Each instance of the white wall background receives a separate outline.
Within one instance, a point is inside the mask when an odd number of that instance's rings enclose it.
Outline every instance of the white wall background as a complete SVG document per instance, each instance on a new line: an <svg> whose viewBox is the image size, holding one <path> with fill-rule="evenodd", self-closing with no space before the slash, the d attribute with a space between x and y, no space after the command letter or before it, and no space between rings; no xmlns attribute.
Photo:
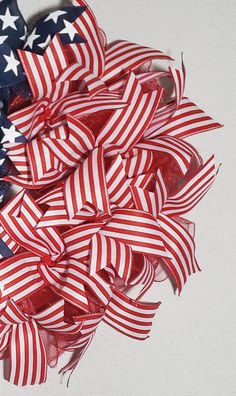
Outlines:
<svg viewBox="0 0 236 396"><path fill-rule="evenodd" d="M0 387L0 395L9 396L47 395L51 394L81 396L230 396L236 395L236 381L235 377L236 361L236 311L235 307L236 285L235 194L236 190L235 181L236 166L235 162L235 115L236 97L235 93L236 41L235 21L236 15L236 0L173 0L169 1L151 0L90 0L89 3L95 11L100 24L108 34L109 40L123 38L163 50L173 56L179 63L181 50L183 51L188 75L186 94L219 121L225 124L224 128L191 139L205 158L212 153L216 154L217 161L223 164L215 185L205 198L189 216L197 225L197 255L203 271L190 279L181 296L174 296L168 283L156 285L149 297L163 301L155 320L151 336L146 342L142 343L128 339L104 325L99 328L94 342L72 377L69 389L60 385L56 370L49 372L48 384L20 390L1 380ZM56 6L62 3L56 0L18 0L26 18L48 6Z"/></svg>

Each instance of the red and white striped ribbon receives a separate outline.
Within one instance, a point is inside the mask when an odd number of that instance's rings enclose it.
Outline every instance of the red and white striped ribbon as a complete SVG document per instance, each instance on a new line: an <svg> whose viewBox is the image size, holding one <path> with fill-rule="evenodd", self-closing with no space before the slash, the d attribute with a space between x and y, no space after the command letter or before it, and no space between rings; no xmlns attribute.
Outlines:
<svg viewBox="0 0 236 396"><path fill-rule="evenodd" d="M192 154L192 150L190 151L186 143L174 138L170 137L159 137L157 138L148 140L144 140L136 145L136 147L141 149L150 150L154 153L166 153L173 157L176 161L179 167L183 174L187 173L191 160Z"/></svg>
<svg viewBox="0 0 236 396"><path fill-rule="evenodd" d="M138 80L141 85L142 83L142 87L152 87L153 90L154 86L156 90L157 86L162 87L159 83L159 79L162 77L168 76L170 72L162 71L154 71L140 72L140 73L135 71L136 77ZM120 93L120 92L124 87L126 83L127 76L125 75L117 81L115 81L111 83L109 83L109 91L115 93Z"/></svg>
<svg viewBox="0 0 236 396"><path fill-rule="evenodd" d="M139 210L131 209L115 209L113 212L111 221L104 225L100 232L104 235L118 240L123 243L131 247L134 252L146 253L166 257L168 256L161 237L160 227L158 223L151 214Z"/></svg>
<svg viewBox="0 0 236 396"><path fill-rule="evenodd" d="M130 70L134 70L145 63L155 59L162 60L172 60L169 56L158 50L156 50L123 40L118 40L109 46L109 47L106 51L106 66L105 71L103 77L103 81L109 83L130 72Z"/></svg>
<svg viewBox="0 0 236 396"><path fill-rule="evenodd" d="M28 51L20 50L18 52L33 95L34 100L41 99L47 97L49 98L52 92L53 84L55 80L59 75L69 64L66 58L59 36L56 34L42 56Z"/></svg>
<svg viewBox="0 0 236 396"><path fill-rule="evenodd" d="M189 233L184 227L174 220L163 214L159 214L158 219L162 232L162 239L164 243L166 250L169 254L170 259L163 258L172 274L176 284L180 293L183 287L187 280L187 277L196 272L200 270L199 269L195 256L195 245L192 237Z"/></svg>
<svg viewBox="0 0 236 396"><path fill-rule="evenodd" d="M154 192L140 188L135 186L131 186L131 189L136 209L138 209L152 214L154 218L157 218L167 200L167 190L163 179L160 171L159 170L155 178L155 183Z"/></svg>
<svg viewBox="0 0 236 396"><path fill-rule="evenodd" d="M90 264L90 268L89 270L91 275L98 272L104 268L112 266L121 279L122 279L126 284L130 276L132 263L132 253L131 248L118 240L105 236L100 233L96 233L93 237L91 243Z"/></svg>
<svg viewBox="0 0 236 396"><path fill-rule="evenodd" d="M87 202L93 204L96 209L106 213L110 213L108 194L106 185L104 164L103 153L103 149L100 147L93 150L86 160L75 171L66 181L64 191L67 209L70 218L76 215Z"/></svg>
<svg viewBox="0 0 236 396"><path fill-rule="evenodd" d="M124 160L124 165L126 173L128 178L133 178L139 175L148 173L150 170L153 164L153 157L154 159L153 153L151 150L139 149L136 148L131 151L128 154Z"/></svg>
<svg viewBox="0 0 236 396"><path fill-rule="evenodd" d="M33 319L29 319L26 315L21 312L14 302L10 300L5 309L1 314L0 319L0 336L1 338L2 329L7 326L9 337L7 344L9 351L9 364L10 362L9 372L7 377L9 381L17 385L23 386L27 385L40 384L46 381L47 373L47 360L45 348L38 330L37 324Z"/></svg>
<svg viewBox="0 0 236 396"><path fill-rule="evenodd" d="M42 212L29 193L22 190L7 204L0 214L0 221L7 234L19 245L23 247L27 250L39 256L50 256L56 259L63 253L64 249L63 242L59 233L57 230L51 227L36 230L36 226L42 214Z"/></svg>
<svg viewBox="0 0 236 396"><path fill-rule="evenodd" d="M65 82L70 83L67 85L68 89L66 93L70 92L70 84L74 81L78 82L80 81L84 81L87 87L90 97L92 97L100 92L107 91L107 87L104 82L95 75L87 68L78 64L79 63L74 63L64 70L57 78L55 83L57 87L63 86ZM53 101L55 101L63 96L53 93ZM65 96L65 93L62 95Z"/></svg>
<svg viewBox="0 0 236 396"><path fill-rule="evenodd" d="M16 127L27 139L32 138L42 132L44 132L45 122L45 112L50 115L50 124L53 129L56 126L66 120L66 116L70 114L76 117L102 111L122 108L128 105L117 95L109 93L101 93L91 98L87 93L81 94L83 93L73 92L55 102L50 102L45 98L36 102L29 106L13 113L9 117L10 120Z"/></svg>
<svg viewBox="0 0 236 396"><path fill-rule="evenodd" d="M132 197L131 192L129 187L130 183L127 177L122 158L119 153L115 158L108 171L106 175L107 191L108 191L109 199L110 203L116 206L120 207L129 208L132 204Z"/></svg>
<svg viewBox="0 0 236 396"><path fill-rule="evenodd" d="M90 248L90 244L92 239L94 235L99 232L103 225L103 223L98 223L90 223L81 225L73 228L67 231L63 235L63 237L66 248L66 250L70 256L74 258L83 262L89 260Z"/></svg>
<svg viewBox="0 0 236 396"><path fill-rule="evenodd" d="M152 286L155 279L155 269L153 265L148 259L146 256L143 256L143 260L142 267L138 274L136 275L134 279L130 279L129 281L129 285L135 286L139 286L139 292L136 298L136 300L140 300L146 293L150 288Z"/></svg>
<svg viewBox="0 0 236 396"><path fill-rule="evenodd" d="M43 203L50 206L42 216L38 223L37 228L49 227L70 226L77 226L82 223L94 220L97 218L97 212L92 204L86 203L77 214L70 218L67 209L63 192L63 187L56 189L51 192L40 203Z"/></svg>
<svg viewBox="0 0 236 396"><path fill-rule="evenodd" d="M103 319L106 323L114 328L118 331L124 334L129 337L140 340L144 340L147 338L152 326L152 322L155 315L156 311L160 304L161 303L146 303L132 300L132 299L115 289L112 298L107 308Z"/></svg>
<svg viewBox="0 0 236 396"><path fill-rule="evenodd" d="M94 14L88 5L84 0L73 0L73 4L76 6L85 6L86 8L82 15L77 19L73 25L76 30L77 30L78 34L86 40L86 42L82 44L71 44L70 47L74 54L76 61L84 67L91 71L94 75L100 78L103 75L105 67L105 56L104 43L102 39L101 32L97 24Z"/></svg>
<svg viewBox="0 0 236 396"><path fill-rule="evenodd" d="M163 209L163 214L170 216L177 216L182 215L189 211L196 206L196 204L200 201L210 188L214 181L216 176L216 172L214 156L213 156L202 166L198 167L197 171L184 183L176 193L168 198L165 203Z"/></svg>
<svg viewBox="0 0 236 396"><path fill-rule="evenodd" d="M96 143L98 145L110 145L119 147L119 153L127 153L141 138L151 121L159 104L163 90L161 89L144 93L134 73L131 73L128 78L127 81L123 96L123 101L129 104L127 108L115 111L99 133Z"/></svg>
<svg viewBox="0 0 236 396"><path fill-rule="evenodd" d="M160 135L163 136L172 136L178 138L185 138L195 134L206 132L218 128L222 126L210 117L187 97L183 97L180 103L178 108L170 118L170 111L173 107L173 104L169 105L169 108L165 109L165 108L158 110L152 122L147 130L145 134L148 138L153 138Z"/></svg>

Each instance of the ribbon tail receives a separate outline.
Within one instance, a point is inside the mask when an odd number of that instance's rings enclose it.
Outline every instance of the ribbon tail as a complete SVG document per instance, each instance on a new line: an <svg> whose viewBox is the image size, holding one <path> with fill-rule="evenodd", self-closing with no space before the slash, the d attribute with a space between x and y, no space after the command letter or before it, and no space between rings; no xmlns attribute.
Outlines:
<svg viewBox="0 0 236 396"><path fill-rule="evenodd" d="M45 383L47 376L47 362L45 349L39 334L36 322L31 320L31 321L24 322L13 326L9 341L10 348L9 349L10 363L9 372L6 379L10 382L16 385L21 386L31 385Z"/></svg>

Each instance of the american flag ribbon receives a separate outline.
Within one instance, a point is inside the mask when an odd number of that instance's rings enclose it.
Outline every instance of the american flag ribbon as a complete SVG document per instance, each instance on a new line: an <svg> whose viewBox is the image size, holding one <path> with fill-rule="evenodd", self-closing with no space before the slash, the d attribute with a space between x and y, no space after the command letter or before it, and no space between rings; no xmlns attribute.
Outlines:
<svg viewBox="0 0 236 396"><path fill-rule="evenodd" d="M27 31L27 26L23 16L19 8L16 0L12 0L8 1L2 0L0 6L0 16L1 26L0 30L1 44L6 43L11 49L15 50L19 48L23 47Z"/></svg>
<svg viewBox="0 0 236 396"><path fill-rule="evenodd" d="M18 187L0 210L0 355L10 362L6 377L10 382L21 386L46 382L48 366L53 367L64 352L71 352L71 360L60 370L63 374L74 369L92 342L99 325L102 321L124 335L139 340L148 338L160 302L147 302L142 299L154 283L168 278L180 294L189 276L200 270L196 257L194 237L194 224L183 217L197 205L213 184L217 173L214 156L205 161L187 138L197 133L203 133L221 126L185 96L186 72L183 62L180 69L170 66L172 59L161 51L123 40L108 44L106 35L98 25L94 14L84 0L74 0L72 5L42 16L28 35L15 1L0 3L0 27L3 50L1 78L28 79L18 107L13 101L7 115L1 114L1 138L0 165L3 172L1 182L6 190L9 182ZM11 30L16 30L17 42L13 49ZM163 67L151 67L154 61L162 62ZM22 28L25 37L19 45ZM5 163L9 164L10 173L4 169ZM21 94L16 90L16 103Z"/></svg>

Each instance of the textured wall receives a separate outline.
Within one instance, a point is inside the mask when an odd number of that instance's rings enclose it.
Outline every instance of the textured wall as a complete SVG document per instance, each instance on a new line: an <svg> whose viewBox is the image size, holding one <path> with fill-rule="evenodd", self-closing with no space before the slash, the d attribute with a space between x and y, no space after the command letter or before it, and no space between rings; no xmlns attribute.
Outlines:
<svg viewBox="0 0 236 396"><path fill-rule="evenodd" d="M176 64L180 65L180 54L183 50L187 72L187 95L219 121L225 124L225 128L201 136L193 137L192 141L198 147L204 158L214 152L218 162L224 163L214 186L207 196L188 217L197 222L197 255L203 272L190 279L181 296L174 296L168 283L156 286L150 294L150 298L163 301L155 320L151 336L146 342L140 343L127 339L104 325L100 327L94 342L72 378L69 389L61 386L55 370L50 373L47 385L25 389L18 389L2 381L0 385L0 395L9 396L48 395L101 396L234 396L236 387L235 374L236 359L235 286L236 265L235 260L234 225L233 216L236 211L235 198L235 160L234 149L236 141L233 126L236 98L234 89L236 58L235 50L236 38L235 25L236 5L235 0L173 0L164 2L157 0L90 0L89 3L96 13L100 24L107 33L109 39L124 38L164 50L176 59ZM54 0L18 0L25 16L29 17L47 7L64 3Z"/></svg>

